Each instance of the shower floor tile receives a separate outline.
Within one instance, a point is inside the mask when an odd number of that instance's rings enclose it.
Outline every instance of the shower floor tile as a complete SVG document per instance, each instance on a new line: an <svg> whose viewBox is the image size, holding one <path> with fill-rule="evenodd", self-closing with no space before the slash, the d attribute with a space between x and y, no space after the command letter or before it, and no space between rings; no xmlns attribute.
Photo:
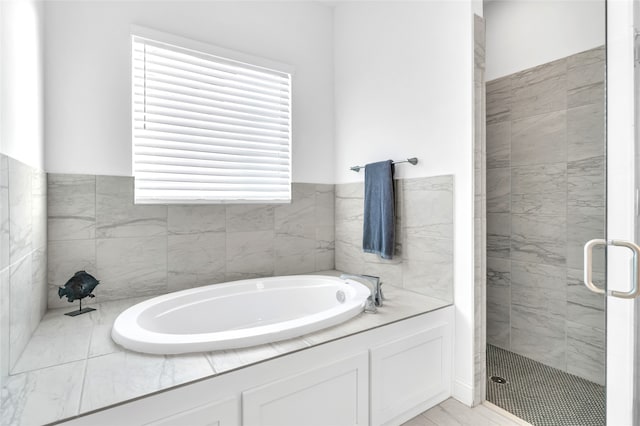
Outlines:
<svg viewBox="0 0 640 426"><path fill-rule="evenodd" d="M605 425L605 387L579 377L545 365L514 353L487 344L487 400L535 426L588 426ZM491 380L492 375L506 379L506 383L500 384Z"/></svg>

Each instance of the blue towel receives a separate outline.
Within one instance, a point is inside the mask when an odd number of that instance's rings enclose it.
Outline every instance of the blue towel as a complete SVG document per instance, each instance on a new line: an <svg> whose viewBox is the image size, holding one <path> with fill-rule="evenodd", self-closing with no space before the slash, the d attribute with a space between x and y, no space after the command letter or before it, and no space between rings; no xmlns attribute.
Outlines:
<svg viewBox="0 0 640 426"><path fill-rule="evenodd" d="M392 259L394 249L395 231L393 173L393 164L391 160L379 162L365 165L364 221L363 232L363 251L369 253L375 253L385 259Z"/></svg>

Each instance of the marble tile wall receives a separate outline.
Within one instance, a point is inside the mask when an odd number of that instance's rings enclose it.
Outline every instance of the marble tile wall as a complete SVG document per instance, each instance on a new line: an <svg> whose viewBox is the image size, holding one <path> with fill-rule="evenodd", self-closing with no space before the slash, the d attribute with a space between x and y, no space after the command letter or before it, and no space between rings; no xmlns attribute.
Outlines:
<svg viewBox="0 0 640 426"><path fill-rule="evenodd" d="M46 309L46 225L46 175L43 171L35 169L10 157L0 154L0 373L3 382L19 358Z"/></svg>
<svg viewBox="0 0 640 426"><path fill-rule="evenodd" d="M65 299L58 299L57 290L76 271L84 269L101 280L94 302L154 295L208 284L255 277L315 272L334 268L334 185L294 183L292 204L263 205L133 205L133 177L49 174L48 179L48 286L48 306L52 308L69 306Z"/></svg>
<svg viewBox="0 0 640 426"><path fill-rule="evenodd" d="M396 245L393 260L384 260L375 254L362 252L362 240L364 197L364 187L362 182L335 185L335 257L336 269L353 273L380 276L382 282L448 301L453 303L453 192L454 188L453 175L395 180L396 222Z"/></svg>
<svg viewBox="0 0 640 426"><path fill-rule="evenodd" d="M582 282L582 245L591 238L603 238L605 227L604 86L604 47L600 47L494 80L487 83L487 159L487 342L599 383L604 384L604 299L586 290ZM600 251L594 255L594 272L602 281L604 269L604 254Z"/></svg>

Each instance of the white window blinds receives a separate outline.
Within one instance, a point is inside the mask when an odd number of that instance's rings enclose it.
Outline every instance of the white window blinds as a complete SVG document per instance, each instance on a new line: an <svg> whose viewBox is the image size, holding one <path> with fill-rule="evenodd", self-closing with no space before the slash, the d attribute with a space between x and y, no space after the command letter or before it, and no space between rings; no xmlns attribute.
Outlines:
<svg viewBox="0 0 640 426"><path fill-rule="evenodd" d="M135 179L135 203L213 203L236 202L290 202L291 195L291 74L147 39L139 36L132 36L133 92L133 168Z"/></svg>

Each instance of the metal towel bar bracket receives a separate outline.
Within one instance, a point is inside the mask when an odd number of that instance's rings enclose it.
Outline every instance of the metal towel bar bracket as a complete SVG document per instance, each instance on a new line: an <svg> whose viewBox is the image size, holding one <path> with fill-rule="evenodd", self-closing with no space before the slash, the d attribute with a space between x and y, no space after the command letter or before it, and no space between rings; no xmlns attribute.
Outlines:
<svg viewBox="0 0 640 426"><path fill-rule="evenodd" d="M394 161L393 164L405 163L409 163L415 166L418 162L418 158L414 157L411 158L406 159L408 160L396 161ZM358 172L366 166L353 166L349 168L351 169L350 170L357 172Z"/></svg>

